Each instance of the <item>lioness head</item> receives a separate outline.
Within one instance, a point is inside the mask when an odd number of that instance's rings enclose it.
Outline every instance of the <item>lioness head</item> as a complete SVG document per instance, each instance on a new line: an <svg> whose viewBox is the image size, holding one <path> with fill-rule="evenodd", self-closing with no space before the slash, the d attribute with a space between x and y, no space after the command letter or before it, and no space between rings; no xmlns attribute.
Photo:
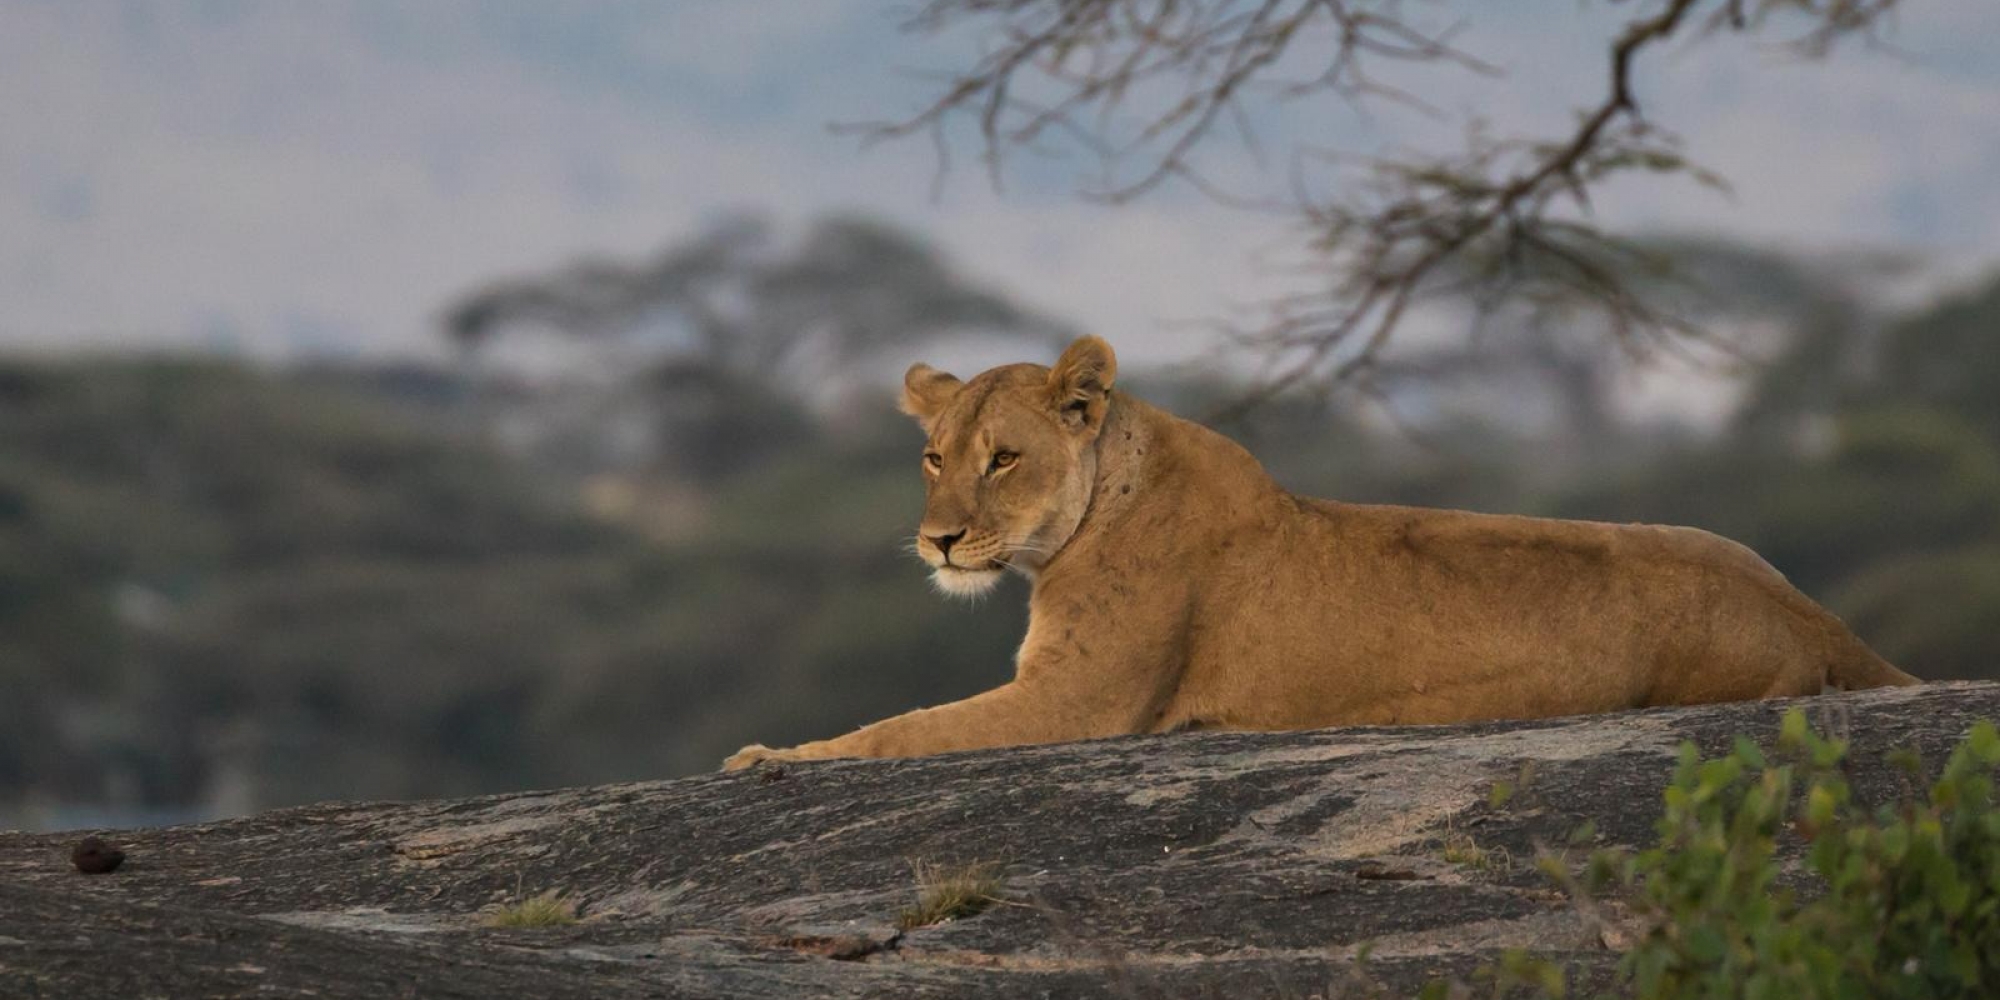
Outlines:
<svg viewBox="0 0 2000 1000"><path fill-rule="evenodd" d="M927 490L925 512L917 532L916 551L933 569L934 584L945 593L964 596L980 595L995 585L1009 565L1032 574L1065 545L1085 517L1096 472L1094 443L1107 414L1117 361L1109 345L1098 337L1084 337L1071 344L1052 368L1020 363L991 369L966 382L919 363L906 373L901 409L915 417L929 436L921 459Z"/></svg>

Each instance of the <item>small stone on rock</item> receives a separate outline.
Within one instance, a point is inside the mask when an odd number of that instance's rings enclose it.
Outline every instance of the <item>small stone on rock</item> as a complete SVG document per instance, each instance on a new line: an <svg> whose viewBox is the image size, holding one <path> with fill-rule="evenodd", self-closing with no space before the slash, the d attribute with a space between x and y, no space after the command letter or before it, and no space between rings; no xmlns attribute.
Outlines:
<svg viewBox="0 0 2000 1000"><path fill-rule="evenodd" d="M112 872L118 868L125 858L125 852L97 836L88 836L78 843L71 853L71 861L79 871L88 874L99 874Z"/></svg>

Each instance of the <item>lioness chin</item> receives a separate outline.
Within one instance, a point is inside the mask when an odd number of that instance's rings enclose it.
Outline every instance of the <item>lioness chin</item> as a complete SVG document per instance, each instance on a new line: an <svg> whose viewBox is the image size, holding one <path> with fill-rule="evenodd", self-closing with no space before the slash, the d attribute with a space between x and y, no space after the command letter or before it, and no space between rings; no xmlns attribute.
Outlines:
<svg viewBox="0 0 2000 1000"><path fill-rule="evenodd" d="M898 756L1186 729L1290 729L1359 724L1436 724L1813 694L1825 689L1914 684L1747 548L1703 531L1341 503L1297 497L1279 487L1248 452L1227 438L1113 390L1116 360L1104 340L1082 337L1051 368L1025 363L991 369L966 382L920 364L908 370L902 404L929 435L922 460L928 495L916 545L945 594L974 595L990 589L1010 566L1033 578L1030 618L1012 682L962 701L896 716L835 738L780 750L752 744L724 762L729 770L768 760Z"/></svg>

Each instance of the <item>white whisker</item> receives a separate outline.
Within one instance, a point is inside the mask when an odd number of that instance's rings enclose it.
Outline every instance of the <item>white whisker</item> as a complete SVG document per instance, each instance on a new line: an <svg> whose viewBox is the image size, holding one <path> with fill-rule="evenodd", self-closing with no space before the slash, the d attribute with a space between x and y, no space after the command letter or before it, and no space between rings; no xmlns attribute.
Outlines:
<svg viewBox="0 0 2000 1000"><path fill-rule="evenodd" d="M1002 561L1001 565L1007 570L1011 571L1032 582L1035 578L1035 573L1025 567L1020 566L1011 562Z"/></svg>

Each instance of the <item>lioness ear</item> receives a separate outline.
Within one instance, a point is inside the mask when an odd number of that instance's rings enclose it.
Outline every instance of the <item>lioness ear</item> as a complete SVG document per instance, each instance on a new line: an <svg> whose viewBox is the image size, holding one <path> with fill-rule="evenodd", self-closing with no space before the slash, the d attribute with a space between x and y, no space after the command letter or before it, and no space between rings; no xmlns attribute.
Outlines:
<svg viewBox="0 0 2000 1000"><path fill-rule="evenodd" d="M1101 425L1108 407L1108 396L1116 375L1116 357L1108 343L1096 336L1084 336L1072 343L1062 354L1050 371L1049 388L1053 403L1064 422L1075 428L1094 431Z"/></svg>
<svg viewBox="0 0 2000 1000"><path fill-rule="evenodd" d="M962 388L962 382L955 377L919 362L906 371L900 405L901 410L915 418L928 431L932 423Z"/></svg>

